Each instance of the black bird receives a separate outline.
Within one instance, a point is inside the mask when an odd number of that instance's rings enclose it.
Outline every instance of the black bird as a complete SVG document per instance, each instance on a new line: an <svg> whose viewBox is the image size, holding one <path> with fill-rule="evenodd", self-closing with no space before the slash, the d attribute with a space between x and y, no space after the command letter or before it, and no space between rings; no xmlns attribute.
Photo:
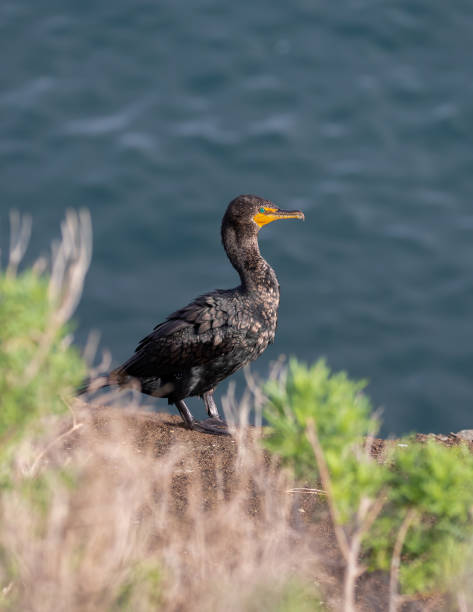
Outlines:
<svg viewBox="0 0 473 612"><path fill-rule="evenodd" d="M264 225L279 219L304 219L303 212L282 210L269 201L253 195L240 195L229 204L222 222L221 235L224 248L232 264L239 274L242 283L234 289L213 291L197 298L188 305L172 314L139 343L133 356L109 374L83 387L82 392L115 384L124 387L136 385L142 393L157 397L166 397L171 405L175 403L188 429L215 434L228 434L225 422L220 418L213 396L217 384L260 355L274 339L279 301L279 285L274 271L260 254L258 243L258 232ZM203 421L196 421L183 400L191 396L202 396L209 418Z"/></svg>

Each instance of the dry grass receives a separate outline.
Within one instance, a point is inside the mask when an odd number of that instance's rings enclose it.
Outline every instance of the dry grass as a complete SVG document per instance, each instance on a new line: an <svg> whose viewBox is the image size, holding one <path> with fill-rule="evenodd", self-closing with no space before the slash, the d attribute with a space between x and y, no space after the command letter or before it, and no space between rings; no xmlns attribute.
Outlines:
<svg viewBox="0 0 473 612"><path fill-rule="evenodd" d="M75 409L76 428L69 436L71 422L57 424L54 432L34 444L25 442L17 454L13 490L3 495L0 541L16 557L16 570L6 588L16 609L42 611L60 609L71 611L119 609L148 610L158 606L165 610L218 610L277 609L292 584L315 584L317 557L300 527L295 498L287 493L293 482L261 451L255 431L240 433L236 441L229 440L215 452L214 462L204 461L196 448L201 447L205 455L215 438L184 430L177 425L161 422L159 417L133 414L111 409L96 413L78 404ZM36 481L47 488L46 496L25 495L25 483ZM178 440L173 443L163 437L170 429ZM62 475L65 468L72 477L72 483ZM31 464L37 465L32 476ZM271 606L265 608L261 599Z"/></svg>

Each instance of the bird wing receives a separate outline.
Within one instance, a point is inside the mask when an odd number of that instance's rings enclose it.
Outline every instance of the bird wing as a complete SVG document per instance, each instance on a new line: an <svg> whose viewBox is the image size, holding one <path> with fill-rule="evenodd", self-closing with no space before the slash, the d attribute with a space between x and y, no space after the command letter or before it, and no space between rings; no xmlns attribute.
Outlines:
<svg viewBox="0 0 473 612"><path fill-rule="evenodd" d="M157 325L151 333L140 341L133 355L120 369L133 376L141 377L161 375L179 369L186 369L196 365L202 365L232 350L238 332L235 326L235 304L224 295L225 291L202 295L185 307L171 314L164 322Z"/></svg>

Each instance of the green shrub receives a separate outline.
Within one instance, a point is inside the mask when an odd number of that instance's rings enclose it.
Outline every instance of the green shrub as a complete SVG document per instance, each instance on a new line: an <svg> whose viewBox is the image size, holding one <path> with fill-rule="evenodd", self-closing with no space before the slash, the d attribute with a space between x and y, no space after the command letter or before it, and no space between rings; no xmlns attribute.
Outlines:
<svg viewBox="0 0 473 612"><path fill-rule="evenodd" d="M70 346L67 341L68 327L54 324L56 304L49 298L47 278L28 270L17 276L11 276L0 272L0 446L3 450L18 438L29 423L43 415L61 413L67 410L63 399L69 397L85 373L85 367L76 349Z"/></svg>
<svg viewBox="0 0 473 612"><path fill-rule="evenodd" d="M408 438L403 442L408 446L396 446L388 458L391 469L386 469L389 500L385 507L381 518L374 525L365 546L370 551L372 567L389 570L393 542L408 511L414 511L416 517L404 543L402 564L400 570L400 581L403 592L410 594L430 592L448 588L460 574L470 553L473 534L473 456L465 445L449 448L432 441L422 445Z"/></svg>
<svg viewBox="0 0 473 612"><path fill-rule="evenodd" d="M253 590L248 598L244 603L244 608L245 612L317 612L326 609L318 591L314 586L301 582L300 580L292 579L280 585L271 583L258 586Z"/></svg>
<svg viewBox="0 0 473 612"><path fill-rule="evenodd" d="M265 440L266 447L275 452L294 469L297 477L313 481L318 474L313 450L306 434L308 424L311 420L315 422L327 465L332 478L333 492L342 524L352 519L362 497L376 497L383 483L385 472L381 466L370 459L363 449L365 435L377 432L377 424L371 415L371 405L368 397L362 393L367 382L350 380L344 372L333 374L322 359L310 368L291 359L285 381L270 381L265 388L268 398L268 404L265 413L266 418L271 427L271 432Z"/></svg>
<svg viewBox="0 0 473 612"><path fill-rule="evenodd" d="M330 502L336 511L332 518L338 525L343 525L348 543L359 525L361 500L383 499L382 509L363 537L364 555L372 570L390 570L396 541L405 520L407 532L401 543L401 563L398 581L405 594L425 594L449 588L462 573L471 550L473 531L473 456L465 445L449 448L434 442L420 444L409 438L394 447L384 464L377 463L363 450L366 435L375 433L376 427L370 415L370 402L362 392L366 383L350 381L344 373L333 374L322 360L310 368L291 360L286 379L269 382L266 388L268 399L265 414L272 429L264 444L281 457L283 462L293 467L297 477L313 482L321 475L307 432L311 422L315 422L318 438L330 479Z"/></svg>
<svg viewBox="0 0 473 612"><path fill-rule="evenodd" d="M148 560L136 564L128 569L127 576L121 584L116 585L117 595L110 608L110 612L133 612L137 610L159 610L163 604L162 591L162 571L159 565L155 562Z"/></svg>

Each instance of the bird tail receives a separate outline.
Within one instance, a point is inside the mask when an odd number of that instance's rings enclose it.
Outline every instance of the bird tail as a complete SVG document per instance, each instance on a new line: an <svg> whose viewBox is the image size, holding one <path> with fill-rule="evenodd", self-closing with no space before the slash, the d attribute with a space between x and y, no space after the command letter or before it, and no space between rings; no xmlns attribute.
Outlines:
<svg viewBox="0 0 473 612"><path fill-rule="evenodd" d="M94 392L100 389L106 388L113 384L110 379L110 375L106 374L95 378L89 377L83 381L81 385L77 388L76 393L77 396L85 394L90 392Z"/></svg>

